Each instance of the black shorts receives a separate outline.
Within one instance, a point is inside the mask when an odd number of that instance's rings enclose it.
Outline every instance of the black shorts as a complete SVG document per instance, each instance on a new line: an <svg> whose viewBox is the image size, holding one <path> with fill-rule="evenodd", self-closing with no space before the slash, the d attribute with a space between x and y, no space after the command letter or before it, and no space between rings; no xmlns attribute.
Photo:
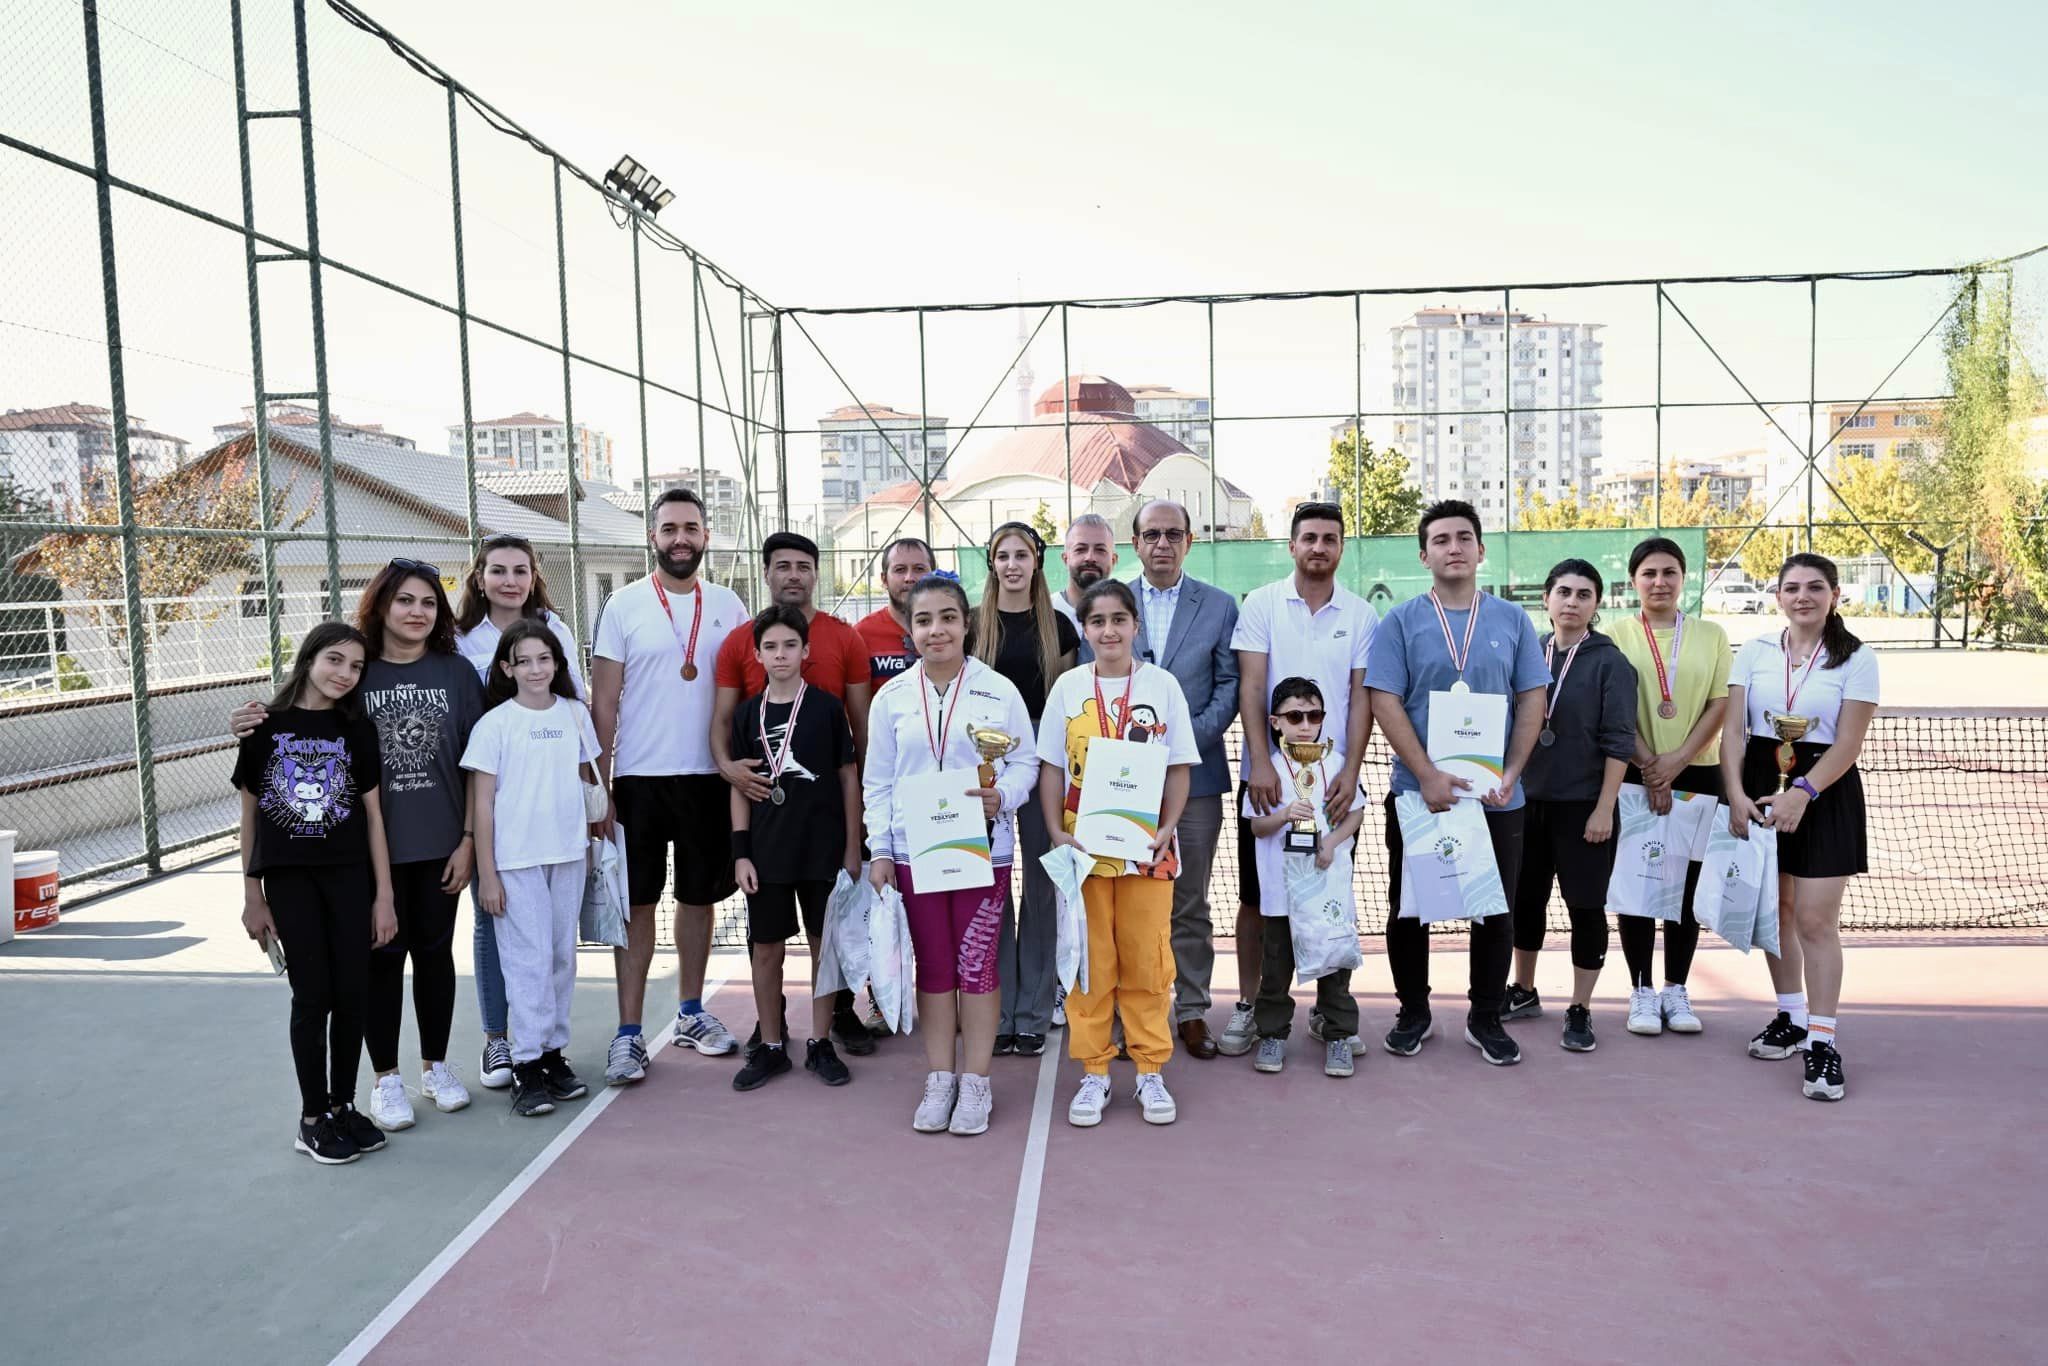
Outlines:
<svg viewBox="0 0 2048 1366"><path fill-rule="evenodd" d="M824 912L834 883L825 879L794 883L761 883L757 892L747 898L749 943L782 943L793 937L798 930L798 911L801 906L802 928L815 953L820 939Z"/></svg>
<svg viewBox="0 0 2048 1366"><path fill-rule="evenodd" d="M1250 820L1242 815L1247 785L1242 779L1237 787L1237 808L1236 839L1239 865L1238 874L1239 904L1254 911L1260 909L1259 881L1256 857L1256 837L1252 831Z"/></svg>
<svg viewBox="0 0 2048 1366"><path fill-rule="evenodd" d="M671 846L675 856L675 901L684 906L712 906L736 892L731 845L729 787L721 774L702 774L618 777L613 782L613 797L626 848L629 901L633 907L657 904L666 883Z"/></svg>
<svg viewBox="0 0 2048 1366"><path fill-rule="evenodd" d="M1866 873L1868 864L1865 800L1859 770L1853 766L1806 808L1796 831L1778 834L1778 871L1783 875L1817 879ZM1742 770L1743 790L1753 798L1775 793L1779 787L1775 738L1751 736L1745 750ZM1793 776L1802 776L1811 770L1830 746L1796 743Z"/></svg>
<svg viewBox="0 0 2048 1366"><path fill-rule="evenodd" d="M1680 770L1672 785L1675 791L1712 795L1718 798L1724 795L1720 769L1718 765L1689 764ZM1624 781L1630 784L1643 785L1643 775L1635 765L1631 764L1626 767Z"/></svg>

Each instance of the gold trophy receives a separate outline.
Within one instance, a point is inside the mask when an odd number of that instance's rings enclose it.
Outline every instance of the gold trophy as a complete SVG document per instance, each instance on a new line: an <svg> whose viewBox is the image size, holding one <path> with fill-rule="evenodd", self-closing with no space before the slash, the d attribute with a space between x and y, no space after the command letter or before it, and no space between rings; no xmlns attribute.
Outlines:
<svg viewBox="0 0 2048 1366"><path fill-rule="evenodd" d="M979 726L970 720L964 723L968 736L981 755L982 761L978 769L979 786L992 789L995 784L995 760L1005 757L1016 749L1022 741L997 727Z"/></svg>
<svg viewBox="0 0 2048 1366"><path fill-rule="evenodd" d="M1796 761L1794 742L1802 739L1813 725L1813 718L1766 711L1766 719L1780 739L1775 756L1780 775L1780 793L1788 791L1792 783L1791 773Z"/></svg>
<svg viewBox="0 0 2048 1366"><path fill-rule="evenodd" d="M1293 779L1297 797L1314 806L1319 764L1332 750L1333 742L1327 739L1312 741L1282 741L1281 748L1296 766ZM1315 854L1318 847L1318 828L1312 815L1309 819L1292 821L1286 830L1283 842L1283 852Z"/></svg>

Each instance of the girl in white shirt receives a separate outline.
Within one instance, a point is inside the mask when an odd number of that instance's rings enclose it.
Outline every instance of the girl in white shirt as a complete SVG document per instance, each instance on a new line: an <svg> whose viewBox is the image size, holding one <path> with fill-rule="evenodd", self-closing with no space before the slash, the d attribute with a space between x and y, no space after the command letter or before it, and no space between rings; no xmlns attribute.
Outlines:
<svg viewBox="0 0 2048 1366"><path fill-rule="evenodd" d="M1782 955L1768 959L1780 1011L1749 1045L1750 1056L1775 1060L1805 1051L1804 1094L1812 1099L1841 1100L1845 1090L1835 1035L1843 966L1838 922L1846 879L1867 869L1865 807L1857 761L1880 696L1876 657L1849 631L1839 612L1839 579L1834 562L1814 553L1789 556L1778 576L1777 601L1787 623L1778 633L1750 641L1737 653L1729 681L1729 717L1720 753L1732 833L1745 838L1752 823L1777 830Z"/></svg>
<svg viewBox="0 0 2048 1366"><path fill-rule="evenodd" d="M874 887L896 886L904 896L915 956L920 1025L930 1069L913 1129L971 1135L986 1131L992 1107L989 1071L999 1019L998 938L1009 895L1017 810L1033 793L1039 763L1031 748L1032 726L1023 698L1013 682L970 655L969 605L957 579L932 573L912 588L908 603L910 633L920 661L877 691L868 716L862 799ZM902 779L941 772L958 775L961 795L988 824L993 879L985 886L919 893L912 873L905 818L895 790ZM968 734L969 726L1003 731L1018 742L1009 756L994 760L995 786L980 785L981 752ZM955 1023L961 1036L959 1071L955 1073Z"/></svg>
<svg viewBox="0 0 2048 1366"><path fill-rule="evenodd" d="M480 908L493 919L513 1038L512 1108L517 1115L539 1115L588 1092L565 1061L589 833L582 784L595 781L592 766L601 751L587 707L574 697L558 640L544 623L530 618L513 623L498 644L487 695L495 704L474 727L462 763L473 775Z"/></svg>

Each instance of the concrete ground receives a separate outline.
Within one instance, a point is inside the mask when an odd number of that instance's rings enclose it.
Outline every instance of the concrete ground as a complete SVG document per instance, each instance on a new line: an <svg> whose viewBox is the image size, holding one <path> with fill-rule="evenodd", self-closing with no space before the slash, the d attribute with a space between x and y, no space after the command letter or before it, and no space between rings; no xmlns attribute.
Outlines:
<svg viewBox="0 0 2048 1366"><path fill-rule="evenodd" d="M1525 1065L1488 1070L1450 1028L1413 1061L1370 1049L1349 1081L1323 1078L1300 1018L1284 1075L1257 1076L1244 1059L1170 1065L1181 1121L1161 1130L1139 1124L1125 1068L1103 1127L1074 1131L1063 1119L1077 1069L1062 1058L997 1061L994 1127L978 1140L909 1132L923 1067L918 1040L889 1040L836 1092L798 1072L750 1096L730 1091L731 1061L659 1053L648 1083L517 1121L494 1092L452 1117L434 1113L352 1167L321 1169L290 1151L293 1087L284 1027L289 993L238 929L234 867L217 863L68 912L58 929L0 947L0 1049L11 1086L0 1116L0 1315L13 1361L262 1363L379 1360L871 1361L1248 1359L1301 1349L1425 1360L1636 1361L1649 1351L1770 1360L2036 1360L2048 1317L2037 1287L2048 1239L2048 1156L2038 1144L2048 935L1875 937L1851 947L1842 1029L1851 1096L1837 1107L1802 1100L1794 1064L1750 1061L1742 1045L1770 1010L1763 962L1703 946L1692 980L1706 1034L1645 1040L1625 1034L1618 948L1595 1004L1600 1050L1582 1058L1555 1047L1568 964L1556 944L1541 963L1547 1017L1515 1024ZM571 1060L596 1077L614 1017L608 954L583 954ZM1354 982L1371 1040L1393 1017L1386 965L1373 942ZM464 914L454 1052L473 1082L476 1033ZM1439 1025L1460 1019L1463 955L1459 944L1433 958ZM713 999L737 1033L752 1025L750 998L737 980ZM673 1011L673 958L662 958L649 1018Z"/></svg>

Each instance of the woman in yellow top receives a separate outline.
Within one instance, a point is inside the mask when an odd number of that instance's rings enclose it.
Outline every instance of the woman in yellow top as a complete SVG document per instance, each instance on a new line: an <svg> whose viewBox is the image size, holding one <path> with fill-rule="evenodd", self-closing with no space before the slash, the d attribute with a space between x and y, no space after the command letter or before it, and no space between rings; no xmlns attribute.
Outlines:
<svg viewBox="0 0 2048 1366"><path fill-rule="evenodd" d="M1731 653L1726 633L1718 625L1680 611L1687 562L1681 546L1666 537L1651 537L1632 550L1628 566L1640 609L1634 620L1618 624L1612 635L1637 672L1637 751L1624 780L1645 787L1653 812L1669 811L1674 791L1722 795L1718 737L1727 708ZM1690 906L1701 865L1688 868L1682 920L1665 923L1665 986L1660 993L1651 985L1656 919L1619 915L1619 939L1632 978L1628 1030L1635 1034L1698 1033L1703 1026L1690 1007L1686 983L1700 931Z"/></svg>

